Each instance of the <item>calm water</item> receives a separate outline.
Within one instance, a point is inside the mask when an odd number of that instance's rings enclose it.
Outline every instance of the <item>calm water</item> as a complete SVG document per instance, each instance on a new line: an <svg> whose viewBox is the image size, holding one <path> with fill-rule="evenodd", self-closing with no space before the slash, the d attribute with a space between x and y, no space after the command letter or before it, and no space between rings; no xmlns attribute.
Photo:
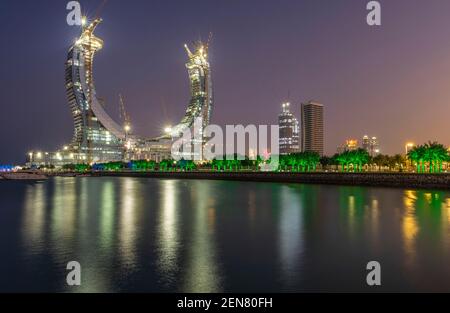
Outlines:
<svg viewBox="0 0 450 313"><path fill-rule="evenodd" d="M389 291L450 291L450 194L446 192L354 187L212 181L164 180L137 178L56 178L43 183L0 182L1 205L0 210L0 291L114 292L127 291L150 292L177 292L370 291L365 282L367 261L378 260L382 267L382 287L374 290ZM82 287L67 287L65 283L66 263L73 260L80 262L82 267Z"/></svg>

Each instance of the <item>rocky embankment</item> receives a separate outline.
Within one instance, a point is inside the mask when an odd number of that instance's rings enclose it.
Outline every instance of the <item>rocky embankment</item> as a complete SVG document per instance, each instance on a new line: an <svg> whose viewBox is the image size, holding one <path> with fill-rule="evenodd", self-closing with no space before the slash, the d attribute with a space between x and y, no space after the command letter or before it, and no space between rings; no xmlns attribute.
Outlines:
<svg viewBox="0 0 450 313"><path fill-rule="evenodd" d="M146 177L161 178L196 179L245 181L264 182L297 183L320 184L345 185L372 186L407 188L442 189L450 189L450 174L426 174L404 173L325 173L321 172L311 173L297 173L277 172L273 173L263 172L203 172L199 171L191 172L127 172L94 172L92 176Z"/></svg>

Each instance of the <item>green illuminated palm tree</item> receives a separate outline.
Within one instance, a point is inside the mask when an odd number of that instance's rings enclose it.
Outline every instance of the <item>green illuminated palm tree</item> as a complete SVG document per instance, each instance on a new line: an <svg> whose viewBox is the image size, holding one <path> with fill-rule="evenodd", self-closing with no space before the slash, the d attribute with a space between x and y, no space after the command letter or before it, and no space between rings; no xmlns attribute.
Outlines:
<svg viewBox="0 0 450 313"><path fill-rule="evenodd" d="M289 166L289 156L287 155L280 155L279 160L279 170L281 170L286 171L288 166Z"/></svg>
<svg viewBox="0 0 450 313"><path fill-rule="evenodd" d="M446 147L443 146L443 145L436 142L430 142L425 146L427 147L426 158L429 163L429 170L430 174L432 172L436 173L438 172L442 172L442 163L446 161L448 157L448 153Z"/></svg>
<svg viewBox="0 0 450 313"><path fill-rule="evenodd" d="M87 164L79 164L75 165L75 170L78 172L85 172L91 169L89 165Z"/></svg>
<svg viewBox="0 0 450 313"><path fill-rule="evenodd" d="M353 164L354 170L354 171L358 171L361 172L362 170L362 166L366 164L369 160L369 155L367 151L363 149L356 149L358 150L351 151L350 155L351 163Z"/></svg>
<svg viewBox="0 0 450 313"><path fill-rule="evenodd" d="M156 162L152 160L151 160L147 162L147 166L146 169L149 170L154 171L156 166Z"/></svg>
<svg viewBox="0 0 450 313"><path fill-rule="evenodd" d="M188 160L185 168L187 169L185 170L191 171L197 168L197 166L192 160Z"/></svg>
<svg viewBox="0 0 450 313"><path fill-rule="evenodd" d="M305 156L304 157L306 161L307 170L308 172L312 171L316 171L317 165L319 163L320 159L320 155L316 152L305 152Z"/></svg>
<svg viewBox="0 0 450 313"><path fill-rule="evenodd" d="M294 172L298 169L297 168L298 161L295 155L293 154L291 154L287 156L288 160L287 159L288 164L291 168L291 171Z"/></svg>
<svg viewBox="0 0 450 313"><path fill-rule="evenodd" d="M416 163L416 170L418 174L420 171L420 160L422 156L421 155L421 151L419 148L419 146L416 146L409 150L407 156L415 165Z"/></svg>
<svg viewBox="0 0 450 313"><path fill-rule="evenodd" d="M255 170L257 171L261 170L260 169L261 162L262 163L264 162L263 158L259 155L258 154L255 161L254 159Z"/></svg>
<svg viewBox="0 0 450 313"><path fill-rule="evenodd" d="M336 160L341 166L341 171L343 172L346 171L344 170L349 171L349 165L351 161L351 155L349 151L344 151L344 152L336 156Z"/></svg>
<svg viewBox="0 0 450 313"><path fill-rule="evenodd" d="M426 157L426 152L427 148L423 145L419 146L417 146L411 149L408 153L408 157L412 162L416 164L417 172L418 173L424 172L424 161Z"/></svg>
<svg viewBox="0 0 450 313"><path fill-rule="evenodd" d="M166 159L162 160L159 164L159 170L162 171L167 171L172 167L173 163L173 161L168 159Z"/></svg>
<svg viewBox="0 0 450 313"><path fill-rule="evenodd" d="M448 151L445 146L436 142L427 142L429 143L419 146L415 147L409 151L407 156L412 162L416 164L418 174L425 172L425 165L428 163L429 173L433 173L442 172L442 163L449 161L449 156Z"/></svg>
<svg viewBox="0 0 450 313"><path fill-rule="evenodd" d="M212 164L213 170L220 171L222 171L224 169L225 163L223 159L214 159L212 162Z"/></svg>

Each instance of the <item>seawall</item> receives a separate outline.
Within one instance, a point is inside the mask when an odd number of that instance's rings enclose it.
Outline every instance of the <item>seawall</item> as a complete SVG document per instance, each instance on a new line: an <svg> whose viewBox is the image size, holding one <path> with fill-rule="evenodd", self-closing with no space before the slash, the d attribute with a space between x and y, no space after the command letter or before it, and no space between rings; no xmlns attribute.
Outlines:
<svg viewBox="0 0 450 313"><path fill-rule="evenodd" d="M325 173L321 172L311 173L298 173L276 172L272 173L264 172L208 172L204 171L182 172L136 172L124 171L122 172L93 172L92 176L136 177L179 179L195 179L218 180L264 182L295 183L320 184L369 186L404 188L427 189L441 189L450 190L450 174L427 174L405 173Z"/></svg>

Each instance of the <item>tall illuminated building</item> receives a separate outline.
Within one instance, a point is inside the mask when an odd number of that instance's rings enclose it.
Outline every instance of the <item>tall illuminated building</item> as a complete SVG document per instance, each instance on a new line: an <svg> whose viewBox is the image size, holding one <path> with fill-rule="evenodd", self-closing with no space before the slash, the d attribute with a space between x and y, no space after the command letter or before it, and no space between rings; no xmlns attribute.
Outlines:
<svg viewBox="0 0 450 313"><path fill-rule="evenodd" d="M366 134L363 138L362 143L362 148L368 152L370 156L375 156L379 154L380 154L379 142L377 138L378 137L370 137L367 135Z"/></svg>
<svg viewBox="0 0 450 313"><path fill-rule="evenodd" d="M191 98L185 113L179 124L169 128L168 137L175 138L180 137L184 130L188 129L192 129L196 121L201 120L201 127L194 127L192 137L187 145L191 150L176 152L179 156L188 159L199 160L203 160L203 149L207 139L204 135L204 130L210 123L211 116L213 105L213 94L210 65L208 61L208 56L209 44L204 44L199 40L194 46L193 52L187 45L184 46L188 56L188 61L186 65L188 72L190 83Z"/></svg>
<svg viewBox="0 0 450 313"><path fill-rule="evenodd" d="M194 46L194 52L191 51L187 44L185 47L188 57L188 61L186 65L188 72L190 83L191 98L185 114L180 123L173 127L172 127L170 132L173 137L179 136L183 129L191 128L196 118L202 117L202 128L205 128L210 122L211 115L213 104L213 96L210 66L208 59L208 52L209 46L199 41Z"/></svg>
<svg viewBox="0 0 450 313"><path fill-rule="evenodd" d="M368 153L370 150L370 141L369 136L365 135L364 134L362 141L362 149L366 150Z"/></svg>
<svg viewBox="0 0 450 313"><path fill-rule="evenodd" d="M376 155L380 154L380 149L379 142L377 138L378 137L372 137L370 140L370 150L369 154L372 156L376 156Z"/></svg>
<svg viewBox="0 0 450 313"><path fill-rule="evenodd" d="M324 152L324 108L323 104L313 101L309 101L309 102L301 104L301 150L305 152L306 151L316 152L322 156Z"/></svg>
<svg viewBox="0 0 450 313"><path fill-rule="evenodd" d="M97 98L93 75L93 64L95 53L103 48L103 41L94 35L94 31L102 20L98 18L89 24L83 23L81 34L69 50L65 67L66 92L69 104L71 109L74 122L74 134L69 149L77 161L83 160L87 162L97 162L122 160L124 151L124 142L126 135L122 127L118 124L107 114L102 105Z"/></svg>
<svg viewBox="0 0 450 313"><path fill-rule="evenodd" d="M278 115L279 133L279 151L281 155L284 155L292 153L299 152L299 123L297 119L290 111L290 103L282 103L282 112Z"/></svg>
<svg viewBox="0 0 450 313"><path fill-rule="evenodd" d="M131 126L126 116L122 98L121 107L125 120L124 126L118 124L110 117L97 97L93 74L94 60L95 54L103 48L103 40L93 35L96 28L103 20L99 18L88 24L84 17L81 33L69 50L65 66L65 74L66 92L74 123L74 134L71 142L55 152L30 151L27 155L27 164L34 165L50 165L61 166L65 164L96 163L142 159L148 159L159 161L171 158L171 148L173 139L179 137L184 129L192 127L197 118L201 118L200 137L192 140L192 144L199 143L202 148L206 140L203 135L203 130L210 122L213 103L213 97L210 66L208 59L209 44L196 43L192 51L185 45L188 58L186 65L189 74L191 96L185 115L177 125L165 129L164 134L156 138L146 138L130 134Z"/></svg>

